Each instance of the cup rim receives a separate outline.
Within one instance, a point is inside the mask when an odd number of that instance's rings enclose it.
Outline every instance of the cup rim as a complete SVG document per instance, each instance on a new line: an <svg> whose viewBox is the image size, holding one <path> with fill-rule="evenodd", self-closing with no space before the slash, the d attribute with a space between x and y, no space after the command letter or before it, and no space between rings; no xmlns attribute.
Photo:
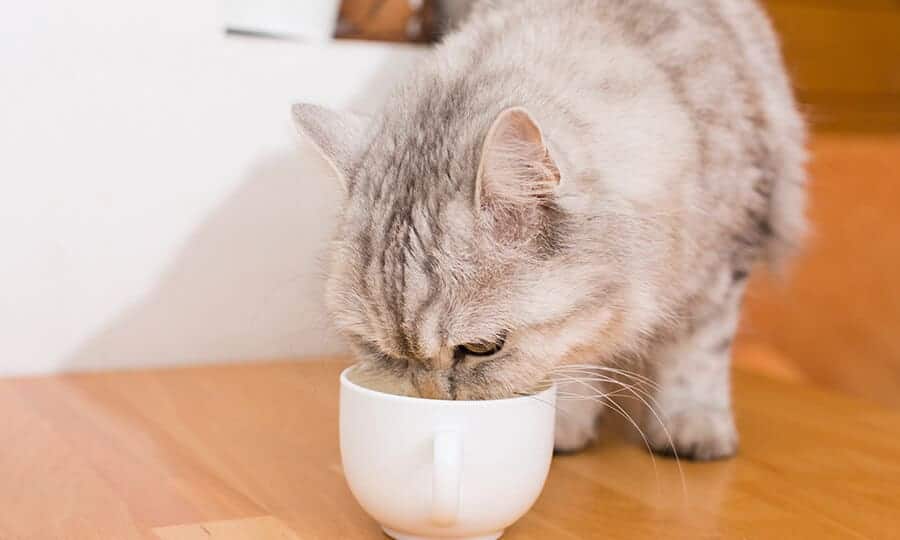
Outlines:
<svg viewBox="0 0 900 540"><path fill-rule="evenodd" d="M340 375L341 386L350 388L365 395L380 399L405 402L424 402L432 404L458 404L458 406L473 406L503 403L504 404L512 404L533 398L547 398L551 400L556 393L557 385L554 381L548 381L548 386L539 392L521 396L487 400L444 400L400 395L377 391L358 384L349 379L348 374L359 365L356 363L343 369Z"/></svg>

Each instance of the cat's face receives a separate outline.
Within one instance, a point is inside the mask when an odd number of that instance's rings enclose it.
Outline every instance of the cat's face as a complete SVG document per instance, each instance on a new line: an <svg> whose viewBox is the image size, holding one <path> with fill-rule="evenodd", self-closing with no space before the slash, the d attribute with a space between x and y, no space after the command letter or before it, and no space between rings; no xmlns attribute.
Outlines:
<svg viewBox="0 0 900 540"><path fill-rule="evenodd" d="M600 257L587 244L577 245L578 217L564 207L559 186L565 179L558 154L552 153L531 115L520 109L506 109L484 130L462 128L441 133L410 133L383 120L378 126L311 106L297 106L294 113L302 132L312 139L335 166L345 185L345 205L337 237L333 244L327 289L327 305L332 317L363 363L364 384L397 393L447 399L481 399L505 397L528 390L545 379L550 369L576 348L588 346L615 323L616 313L609 303L615 284L601 279Z"/></svg>

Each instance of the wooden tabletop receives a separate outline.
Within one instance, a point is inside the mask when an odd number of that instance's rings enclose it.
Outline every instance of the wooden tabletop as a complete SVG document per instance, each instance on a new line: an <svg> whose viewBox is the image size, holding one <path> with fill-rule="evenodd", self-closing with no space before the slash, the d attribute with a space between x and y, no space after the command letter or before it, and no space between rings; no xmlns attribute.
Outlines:
<svg viewBox="0 0 900 540"><path fill-rule="evenodd" d="M0 380L0 539L286 540L316 538L382 538L378 528L356 504L342 478L337 435L337 388L341 361L238 365ZM707 464L684 463L685 493L673 460L651 457L638 446L618 439L610 439L582 454L555 458L545 490L532 512L508 531L507 539L598 538L900 538L900 414L817 390L738 372L735 391L742 449L734 460Z"/></svg>

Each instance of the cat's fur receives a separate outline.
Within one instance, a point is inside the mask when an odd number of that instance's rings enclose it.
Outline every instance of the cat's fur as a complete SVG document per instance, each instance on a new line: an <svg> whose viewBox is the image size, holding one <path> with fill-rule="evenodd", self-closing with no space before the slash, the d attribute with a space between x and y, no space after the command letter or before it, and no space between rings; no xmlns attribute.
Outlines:
<svg viewBox="0 0 900 540"><path fill-rule="evenodd" d="M733 454L738 443L730 405L729 356L746 277L755 261L781 262L804 234L804 124L798 114L769 22L754 0L510 0L477 3L469 20L438 45L398 89L377 118L366 119L305 104L294 107L296 123L337 169L345 191L343 216L332 251L326 301L338 327L348 337L376 383L426 397L471 399L503 397L531 387L554 366L575 363L613 364L628 359L644 359L660 388L654 395L679 455L707 460ZM557 447L577 450L594 438L599 401L570 401L558 418ZM490 357L464 356L455 347L465 343L493 341L507 337L503 350ZM655 450L672 451L663 427L649 416L644 426Z"/></svg>

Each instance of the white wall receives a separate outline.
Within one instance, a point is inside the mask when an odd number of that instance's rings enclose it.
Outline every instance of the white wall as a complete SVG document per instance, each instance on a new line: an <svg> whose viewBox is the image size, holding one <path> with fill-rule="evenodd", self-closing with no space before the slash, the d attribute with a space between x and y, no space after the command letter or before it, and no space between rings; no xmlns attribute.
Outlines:
<svg viewBox="0 0 900 540"><path fill-rule="evenodd" d="M289 105L296 100L365 110L373 108L421 50L356 43L313 45L223 35L216 0L143 2L38 0L6 4L0 23L0 374L313 355L340 351L340 343L328 332L321 305L321 254L331 229L338 193L323 163L308 149L301 153L290 124Z"/></svg>

